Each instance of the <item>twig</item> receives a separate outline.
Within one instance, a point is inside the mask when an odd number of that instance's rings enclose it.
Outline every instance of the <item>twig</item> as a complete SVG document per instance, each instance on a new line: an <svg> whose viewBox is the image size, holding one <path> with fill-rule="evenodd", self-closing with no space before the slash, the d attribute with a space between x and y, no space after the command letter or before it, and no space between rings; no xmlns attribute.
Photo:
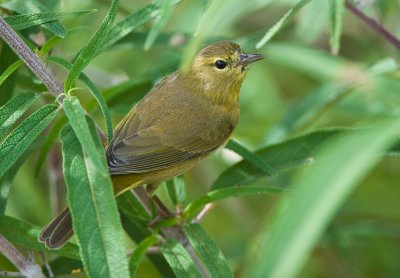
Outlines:
<svg viewBox="0 0 400 278"><path fill-rule="evenodd" d="M198 214L193 221L196 223L200 222L203 217L215 206L213 203L210 203L206 205L205 206Z"/></svg>
<svg viewBox="0 0 400 278"><path fill-rule="evenodd" d="M397 48L400 49L400 40L388 31L379 23L376 20L369 17L365 14L348 0L346 0L345 4L347 9L366 23L369 27L382 36L390 43Z"/></svg>
<svg viewBox="0 0 400 278"><path fill-rule="evenodd" d="M51 93L57 97L58 96L63 93L63 89L57 81L51 71L44 65L40 59L25 43L18 35L6 22L1 16L0 18L0 36L10 47L24 62L43 83Z"/></svg>
<svg viewBox="0 0 400 278"><path fill-rule="evenodd" d="M39 278L43 278L45 277L42 272L40 267L36 264L27 259L10 243L8 241L5 237L0 234L0 252L5 256L12 262L22 275L26 277Z"/></svg>

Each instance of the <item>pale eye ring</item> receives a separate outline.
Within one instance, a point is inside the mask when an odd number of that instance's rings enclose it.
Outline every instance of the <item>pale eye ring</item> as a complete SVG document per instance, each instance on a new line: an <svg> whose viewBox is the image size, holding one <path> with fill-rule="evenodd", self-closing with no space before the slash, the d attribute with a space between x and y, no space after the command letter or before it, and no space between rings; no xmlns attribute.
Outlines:
<svg viewBox="0 0 400 278"><path fill-rule="evenodd" d="M225 68L227 65L227 63L225 61L221 60L216 60L214 64L216 68L221 70Z"/></svg>

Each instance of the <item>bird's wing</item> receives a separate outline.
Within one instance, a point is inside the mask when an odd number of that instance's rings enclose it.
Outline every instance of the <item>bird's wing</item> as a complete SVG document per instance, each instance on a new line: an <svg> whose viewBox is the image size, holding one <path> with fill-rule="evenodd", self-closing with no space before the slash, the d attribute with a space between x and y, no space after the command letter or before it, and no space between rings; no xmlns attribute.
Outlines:
<svg viewBox="0 0 400 278"><path fill-rule="evenodd" d="M111 174L143 173L167 168L174 165L178 165L197 157L205 155L218 148L221 145L207 136L204 138L193 136L197 132L190 132L175 130L173 134L167 129L167 125L156 123L150 124L142 122L136 110L135 108L126 117L116 129L114 137L107 150L107 154L109 169ZM183 124L182 128L186 128Z"/></svg>

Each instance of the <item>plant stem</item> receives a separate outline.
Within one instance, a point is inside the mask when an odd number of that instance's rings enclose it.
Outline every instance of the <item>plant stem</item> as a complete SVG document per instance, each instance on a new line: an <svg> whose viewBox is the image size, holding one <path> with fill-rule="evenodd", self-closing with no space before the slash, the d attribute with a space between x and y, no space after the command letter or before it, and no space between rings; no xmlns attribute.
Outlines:
<svg viewBox="0 0 400 278"><path fill-rule="evenodd" d="M348 0L346 0L345 4L347 9L366 23L369 27L382 36L390 43L397 48L400 49L400 40L388 31L379 23L376 20L369 17L365 14Z"/></svg>
<svg viewBox="0 0 400 278"><path fill-rule="evenodd" d="M6 22L1 16L0 19L0 36L10 47L24 62L43 83L51 93L55 95L56 97L62 93L63 93L63 89L57 81L52 73L43 63L40 59L25 43L18 35Z"/></svg>
<svg viewBox="0 0 400 278"><path fill-rule="evenodd" d="M10 260L24 277L41 278L45 277L42 272L40 267L36 264L25 258L4 236L0 234L0 252Z"/></svg>

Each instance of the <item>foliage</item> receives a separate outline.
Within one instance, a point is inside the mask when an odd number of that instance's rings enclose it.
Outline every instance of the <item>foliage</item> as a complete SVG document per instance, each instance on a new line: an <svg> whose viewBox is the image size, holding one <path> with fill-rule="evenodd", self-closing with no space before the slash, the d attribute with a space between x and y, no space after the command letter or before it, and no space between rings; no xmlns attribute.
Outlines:
<svg viewBox="0 0 400 278"><path fill-rule="evenodd" d="M93 1L0 0L0 48L0 233L18 250L44 254L43 259L35 255L35 262L49 276L49 268L56 276L81 272L83 277L319 277L371 277L375 275L393 277L400 272L398 262L399 172L400 97L399 42L391 32L398 34L400 3L396 1L366 1L362 7L355 1L278 0L220 1L158 0L152 1ZM241 90L241 123L226 147L181 177L168 181L157 192L158 198L149 199L144 189L139 188L114 198L103 147L112 139L112 128L160 78L180 67L185 71L200 46L223 39L239 42L248 53L259 51L268 58L252 67ZM61 249L49 250L37 240L39 228L66 205L71 209L75 238ZM8 259L11 253L0 247L0 277L5 271L18 272ZM29 61L22 48L6 46L16 38L21 38L37 56ZM37 65L50 67L58 80L45 71L34 69ZM63 93L47 87L50 81L64 89ZM8 24L19 33L5 32ZM66 184L67 194L60 190Z"/></svg>

